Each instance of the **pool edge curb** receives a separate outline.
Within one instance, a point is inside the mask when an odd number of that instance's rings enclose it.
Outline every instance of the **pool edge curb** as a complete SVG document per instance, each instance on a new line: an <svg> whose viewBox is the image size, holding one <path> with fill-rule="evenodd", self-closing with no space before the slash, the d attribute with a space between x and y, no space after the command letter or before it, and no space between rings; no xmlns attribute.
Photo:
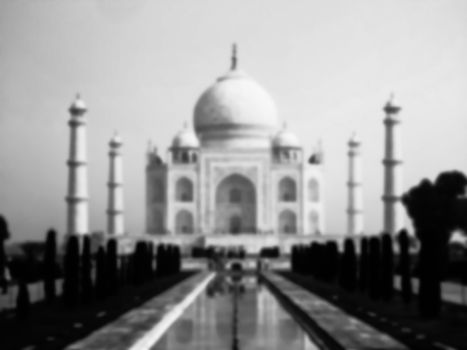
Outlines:
<svg viewBox="0 0 467 350"><path fill-rule="evenodd" d="M147 350L156 343L182 314L194 301L206 288L210 281L215 277L215 273L210 273L181 301L165 314L163 318L133 344L128 350Z"/></svg>

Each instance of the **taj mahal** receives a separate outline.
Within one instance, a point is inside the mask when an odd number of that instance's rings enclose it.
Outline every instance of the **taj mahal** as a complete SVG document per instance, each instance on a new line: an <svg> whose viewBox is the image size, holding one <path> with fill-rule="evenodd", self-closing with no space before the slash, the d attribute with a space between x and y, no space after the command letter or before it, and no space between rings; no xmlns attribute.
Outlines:
<svg viewBox="0 0 467 350"><path fill-rule="evenodd" d="M289 130L285 121L280 121L274 101L267 91L249 75L238 67L237 49L233 45L230 69L203 92L194 106L192 128L186 123L175 136L165 156L161 155L156 147L149 145L147 153L146 174L146 217L144 237L159 242L175 243L185 248L196 246L228 246L243 247L250 252L258 252L262 247L277 246L286 253L293 245L328 238L325 226L324 197L323 152L319 142L312 153L306 155L299 139ZM79 95L69 109L71 116L69 124L71 133L69 166L68 209L68 234L88 234L88 213L86 145L85 132L87 107ZM384 164L384 227L387 232L395 232L402 227L401 184L401 164L396 129L399 124L398 113L400 109L391 98L383 109L387 115L384 121L386 132ZM122 139L116 134L109 142L108 222L107 235L125 236L124 217ZM342 237L364 233L362 182L360 155L361 142L354 134L349 141L348 208L348 230Z"/></svg>
<svg viewBox="0 0 467 350"><path fill-rule="evenodd" d="M195 105L193 119L194 131L185 126L174 138L165 163L155 151L149 153L147 169L147 232L151 234L169 233L177 235L199 233L207 235L215 234L268 233L295 235L315 235L323 232L323 209L321 192L323 184L320 154L314 154L309 157L304 153L298 138L285 127L280 127L274 101L256 81L237 67L237 59L234 53L230 70L219 78L200 97Z"/></svg>

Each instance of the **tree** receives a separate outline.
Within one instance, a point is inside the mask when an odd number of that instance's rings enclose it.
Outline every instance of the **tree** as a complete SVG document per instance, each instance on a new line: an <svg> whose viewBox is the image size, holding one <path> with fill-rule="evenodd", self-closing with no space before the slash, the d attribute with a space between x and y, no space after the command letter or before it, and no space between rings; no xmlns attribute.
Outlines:
<svg viewBox="0 0 467 350"><path fill-rule="evenodd" d="M419 185L412 188L403 196L402 201L413 224L416 235L421 244L419 255L419 276L420 280L418 296L420 316L427 318L435 318L439 316L441 309L441 282L444 267L447 262L447 246L453 230L460 229L467 233L467 224L462 209L467 208L467 199L465 198L467 182L467 177L459 171L442 172L433 183L427 179L422 180Z"/></svg>
<svg viewBox="0 0 467 350"><path fill-rule="evenodd" d="M320 259L320 244L317 242L312 242L311 245L310 245L301 249L306 249L308 257L308 261L309 269L310 273L313 277L318 279L320 275L320 265L321 263L319 259Z"/></svg>
<svg viewBox="0 0 467 350"><path fill-rule="evenodd" d="M401 279L401 286L402 298L407 305L411 300L412 296L412 286L410 268L409 240L408 233L406 229L400 231L398 238L399 244L399 267Z"/></svg>
<svg viewBox="0 0 467 350"><path fill-rule="evenodd" d="M359 271L359 279L358 283L360 292L365 293L368 291L369 277L369 264L368 259L369 261L368 253L369 255L368 242L368 237L362 237L360 241L360 248Z"/></svg>
<svg viewBox="0 0 467 350"><path fill-rule="evenodd" d="M291 248L290 262L291 266L291 271L295 273L297 272L297 245L293 245Z"/></svg>
<svg viewBox="0 0 467 350"><path fill-rule="evenodd" d="M50 229L47 233L44 260L44 290L46 302L50 304L55 300L56 294L56 287L55 282L57 269L56 254L57 249L56 240L56 230Z"/></svg>
<svg viewBox="0 0 467 350"><path fill-rule="evenodd" d="M7 262L5 250L4 245L4 241L10 238L10 233L6 219L0 214L0 286L2 289L3 293L6 293L8 285L8 282L6 278L6 272Z"/></svg>
<svg viewBox="0 0 467 350"><path fill-rule="evenodd" d="M89 235L85 235L83 241L82 263L81 266L81 273L82 289L81 287L82 295L82 302L87 303L92 302L94 289L93 290L92 271L92 267L91 244L91 240Z"/></svg>
<svg viewBox="0 0 467 350"><path fill-rule="evenodd" d="M110 238L107 243L107 250L106 259L107 257L106 266L106 270L108 293L111 294L115 294L117 290L118 286L118 247L117 242L115 238Z"/></svg>
<svg viewBox="0 0 467 350"><path fill-rule="evenodd" d="M175 246L175 273L179 273L180 272L182 268L181 251L180 247L178 246L179 245Z"/></svg>
<svg viewBox="0 0 467 350"><path fill-rule="evenodd" d="M147 259L146 254L147 254L146 249L146 243L143 241L138 241L134 250L132 258L133 283L133 284L138 285L142 284L145 280L146 274L147 269L146 264Z"/></svg>
<svg viewBox="0 0 467 350"><path fill-rule="evenodd" d="M151 279L154 275L153 260L154 262L154 245L152 242L148 242L148 252L147 256L148 260L147 265L147 271L148 279Z"/></svg>
<svg viewBox="0 0 467 350"><path fill-rule="evenodd" d="M107 296L107 292L108 286L107 288L106 267L106 255L104 247L100 246L96 255L96 278L95 282L96 294L97 299L102 300Z"/></svg>
<svg viewBox="0 0 467 350"><path fill-rule="evenodd" d="M339 283L341 287L350 292L354 292L357 286L357 261L354 242L353 239L347 238L344 242L344 252L341 261L341 267L339 279Z"/></svg>
<svg viewBox="0 0 467 350"><path fill-rule="evenodd" d="M383 300L388 300L392 299L394 290L394 281L393 283L394 275L394 266L393 247L392 236L388 233L384 233L382 236L382 250L381 271L382 285L381 292Z"/></svg>
<svg viewBox="0 0 467 350"><path fill-rule="evenodd" d="M64 273L63 293L64 301L66 305L71 307L75 306L78 302L79 297L80 293L79 289L80 285L79 281L80 267L79 242L77 235L73 235L68 238L65 256L64 259Z"/></svg>
<svg viewBox="0 0 467 350"><path fill-rule="evenodd" d="M26 281L22 278L19 282L19 289L16 302L16 309L17 315L19 319L23 320L28 318L30 313L30 300L28 287Z"/></svg>
<svg viewBox="0 0 467 350"><path fill-rule="evenodd" d="M329 283L334 283L338 275L339 271L339 251L337 242L333 241L328 241L322 249L325 251L323 256L325 261L323 263L323 267L325 268L325 272L323 276L325 281Z"/></svg>
<svg viewBox="0 0 467 350"><path fill-rule="evenodd" d="M381 294L381 282L380 265L381 261L380 246L380 241L379 237L371 237L369 241L369 260L368 258L369 266L369 294L370 298L376 300L380 298Z"/></svg>

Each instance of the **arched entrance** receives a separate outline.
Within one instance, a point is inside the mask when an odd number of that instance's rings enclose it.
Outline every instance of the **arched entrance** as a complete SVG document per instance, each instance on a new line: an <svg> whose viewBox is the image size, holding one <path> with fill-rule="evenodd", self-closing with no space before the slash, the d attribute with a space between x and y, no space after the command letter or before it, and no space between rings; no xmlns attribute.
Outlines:
<svg viewBox="0 0 467 350"><path fill-rule="evenodd" d="M217 187L216 192L215 215L215 224L216 232L223 233L227 233L256 232L256 190L254 185L247 177L237 174L233 174L223 179Z"/></svg>

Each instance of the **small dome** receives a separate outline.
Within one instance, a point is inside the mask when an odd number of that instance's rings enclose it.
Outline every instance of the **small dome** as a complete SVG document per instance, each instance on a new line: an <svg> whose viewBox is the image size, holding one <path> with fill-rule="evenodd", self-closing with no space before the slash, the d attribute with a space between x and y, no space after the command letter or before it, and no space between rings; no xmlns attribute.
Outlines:
<svg viewBox="0 0 467 350"><path fill-rule="evenodd" d="M391 114L397 114L401 109L401 108L397 102L393 93L391 93L391 94L388 101L385 105L383 109L386 113Z"/></svg>
<svg viewBox="0 0 467 350"><path fill-rule="evenodd" d="M111 147L117 147L123 144L122 139L118 133L115 133L111 139L109 143Z"/></svg>
<svg viewBox="0 0 467 350"><path fill-rule="evenodd" d="M186 126L185 125L184 129L179 132L174 138L172 143L172 147L175 148L198 148L199 146L199 141L197 137L193 131Z"/></svg>
<svg viewBox="0 0 467 350"><path fill-rule="evenodd" d="M296 135L294 134L285 127L273 138L272 143L274 148L299 148L301 147L300 142Z"/></svg>
<svg viewBox="0 0 467 350"><path fill-rule="evenodd" d="M73 115L80 115L84 114L87 110L86 104L85 103L81 98L80 94L77 94L74 100L69 108L69 112Z"/></svg>

